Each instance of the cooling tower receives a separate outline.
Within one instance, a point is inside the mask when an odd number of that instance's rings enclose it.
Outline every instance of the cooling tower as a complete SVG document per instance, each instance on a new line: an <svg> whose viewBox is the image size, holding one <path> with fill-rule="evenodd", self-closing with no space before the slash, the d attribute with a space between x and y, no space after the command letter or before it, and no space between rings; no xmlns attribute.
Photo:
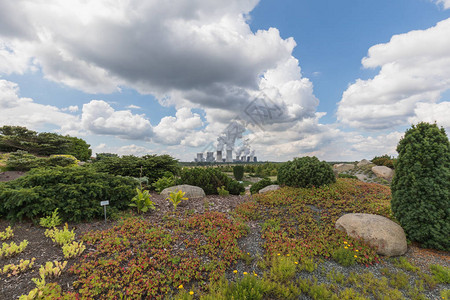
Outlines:
<svg viewBox="0 0 450 300"><path fill-rule="evenodd" d="M217 150L219 151L217 151L216 162L217 162L221 163L222 161L222 151Z"/></svg>
<svg viewBox="0 0 450 300"><path fill-rule="evenodd" d="M233 162L232 154L232 150L226 150L226 162Z"/></svg>

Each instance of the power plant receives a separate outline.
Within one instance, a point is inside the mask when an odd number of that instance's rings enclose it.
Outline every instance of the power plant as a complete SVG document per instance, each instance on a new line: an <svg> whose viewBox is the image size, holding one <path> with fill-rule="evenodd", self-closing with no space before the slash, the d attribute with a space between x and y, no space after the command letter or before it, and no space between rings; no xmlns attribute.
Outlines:
<svg viewBox="0 0 450 300"><path fill-rule="evenodd" d="M244 126L240 124L236 121L232 121L226 129L217 139L217 144L216 157L214 158L214 152L207 152L205 160L203 153L197 153L197 157L194 162L213 162L220 163L224 162L228 163L237 162L257 162L257 158L255 155L255 151L251 149L249 143L249 139L243 139L243 134L246 130ZM242 139L242 145L235 150L236 139ZM225 147L225 158L223 158L223 153ZM233 150L235 153L235 159L233 159Z"/></svg>

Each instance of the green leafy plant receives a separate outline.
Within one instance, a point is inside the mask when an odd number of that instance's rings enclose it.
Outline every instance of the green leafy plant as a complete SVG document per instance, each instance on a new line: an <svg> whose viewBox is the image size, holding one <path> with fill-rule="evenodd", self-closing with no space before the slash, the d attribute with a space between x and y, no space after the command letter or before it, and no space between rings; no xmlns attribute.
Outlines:
<svg viewBox="0 0 450 300"><path fill-rule="evenodd" d="M429 268L433 275L433 276L437 282L445 284L450 284L450 268L438 265L432 264Z"/></svg>
<svg viewBox="0 0 450 300"><path fill-rule="evenodd" d="M32 260L25 260L21 259L18 265L12 264L8 264L3 267L3 269L0 269L0 273L5 274L7 274L7 277L14 276L15 276L27 270L32 268L34 264L35 258L30 259Z"/></svg>
<svg viewBox="0 0 450 300"><path fill-rule="evenodd" d="M218 194L217 188L224 186L232 195L238 195L245 190L244 186L238 182L229 178L226 174L222 172L217 168L184 168L181 173L181 180L183 184L187 184L196 186L200 187L204 190L207 195Z"/></svg>
<svg viewBox="0 0 450 300"><path fill-rule="evenodd" d="M67 261L61 262L55 260L54 262L48 261L50 262L46 262L45 266L43 265L40 266L39 271L41 278L45 278L47 277L51 278L55 278L59 277L66 266L67 265Z"/></svg>
<svg viewBox="0 0 450 300"><path fill-rule="evenodd" d="M160 178L155 182L151 185L155 188L156 192L160 193L163 190L169 187L177 185L176 184L175 179L173 175L171 176L164 176Z"/></svg>
<svg viewBox="0 0 450 300"><path fill-rule="evenodd" d="M321 162L315 157L307 157L296 158L292 161L289 161L283 164L279 168L277 177L279 184L294 187L317 187L335 182L336 180L331 166L325 162Z"/></svg>
<svg viewBox="0 0 450 300"><path fill-rule="evenodd" d="M387 155L377 156L375 157L370 161L376 165L381 166L386 166L392 169L394 169L395 166L393 165L396 163L396 159L386 154Z"/></svg>
<svg viewBox="0 0 450 300"><path fill-rule="evenodd" d="M224 186L221 186L223 187L217 188L217 190L219 195L222 196L228 196L230 194L229 191L226 190Z"/></svg>
<svg viewBox="0 0 450 300"><path fill-rule="evenodd" d="M8 226L5 230L5 231L0 232L0 240L6 240L14 236L13 229L12 231L11 226Z"/></svg>
<svg viewBox="0 0 450 300"><path fill-rule="evenodd" d="M317 267L317 263L314 262L314 258L312 257L309 257L302 259L299 267L299 270L304 270L310 273L312 273Z"/></svg>
<svg viewBox="0 0 450 300"><path fill-rule="evenodd" d="M297 268L297 264L295 264L296 259L290 256L276 255L272 258L271 262L270 277L276 282L287 282L294 278Z"/></svg>
<svg viewBox="0 0 450 300"><path fill-rule="evenodd" d="M151 196L148 190L142 190L142 188L136 188L137 195L135 196L131 199L132 203L129 204L129 206L134 207L136 207L139 214L140 213L147 212L150 208L154 210L155 209L154 202L150 200Z"/></svg>
<svg viewBox="0 0 450 300"><path fill-rule="evenodd" d="M75 236L74 229L71 231L68 230L68 224L66 223L63 229L64 230L59 230L58 228L48 229L44 232L45 236L51 238L51 240L61 246L67 244L71 242L75 239Z"/></svg>
<svg viewBox="0 0 450 300"><path fill-rule="evenodd" d="M244 166L240 165L237 165L233 167L233 173L234 177L237 181L241 181L243 179L244 173Z"/></svg>
<svg viewBox="0 0 450 300"><path fill-rule="evenodd" d="M177 207L183 200L188 200L188 198L184 197L185 193L180 190L176 192L170 192L169 197L166 198L166 200L169 200L173 205L175 211Z"/></svg>
<svg viewBox="0 0 450 300"><path fill-rule="evenodd" d="M347 267L355 264L356 262L355 255L350 249L346 249L341 247L341 248L336 249L332 254L333 259L337 262L343 266Z"/></svg>
<svg viewBox="0 0 450 300"><path fill-rule="evenodd" d="M23 240L18 246L15 242L11 242L10 244L6 243L2 243L2 247L0 250L0 258L6 257L10 257L20 253L24 251L28 244L28 242L27 240Z"/></svg>
<svg viewBox="0 0 450 300"><path fill-rule="evenodd" d="M70 244L68 243L63 245L62 248L64 256L67 259L74 257L79 256L83 253L86 248L82 241L80 242L79 243L74 241Z"/></svg>
<svg viewBox="0 0 450 300"><path fill-rule="evenodd" d="M448 236L450 229L450 215L448 211L450 204L450 142L443 128L439 129L437 124L419 123L406 131L405 135L400 141L397 147L398 157L395 174L391 185L392 193L392 211L395 217L400 223L410 240L420 242L423 246L448 251L450 250L450 240Z"/></svg>
<svg viewBox="0 0 450 300"><path fill-rule="evenodd" d="M52 214L53 215L41 218L40 219L40 224L42 227L51 228L58 226L62 223L62 221L58 214L58 208L56 208L52 213Z"/></svg>

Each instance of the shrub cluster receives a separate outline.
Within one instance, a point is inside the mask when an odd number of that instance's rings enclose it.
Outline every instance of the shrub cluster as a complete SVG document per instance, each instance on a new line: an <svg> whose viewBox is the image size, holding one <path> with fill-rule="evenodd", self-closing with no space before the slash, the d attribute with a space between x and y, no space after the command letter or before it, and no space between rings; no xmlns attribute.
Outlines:
<svg viewBox="0 0 450 300"><path fill-rule="evenodd" d="M281 165L278 170L278 180L279 184L294 187L301 187L308 188L314 186L318 187L327 184L334 183L336 179L331 166L322 160L322 162L316 157L307 157L295 158L293 161L289 161Z"/></svg>
<svg viewBox="0 0 450 300"><path fill-rule="evenodd" d="M38 157L25 151L19 150L12 153L11 152L6 163L7 169L12 170L23 171L27 171L34 168L45 167L51 167L62 166L60 167L76 166L78 161L74 156L70 155L52 155L49 157Z"/></svg>
<svg viewBox="0 0 450 300"><path fill-rule="evenodd" d="M173 174L178 174L180 169L177 160L168 155L147 155L140 157L131 155L122 157L112 156L101 156L101 159L93 161L92 167L99 172L103 172L115 175L135 177L148 177L148 184L152 184L160 178L164 176L167 171ZM141 166L142 168L142 174L141 171Z"/></svg>
<svg viewBox="0 0 450 300"><path fill-rule="evenodd" d="M253 183L250 189L251 194L253 194L257 193L263 188L272 184L274 183L268 178L265 178L254 184Z"/></svg>
<svg viewBox="0 0 450 300"><path fill-rule="evenodd" d="M62 219L66 221L76 221L89 220L103 215L103 210L98 202L109 199L110 204L108 208L110 212L116 212L127 208L131 198L136 194L135 189L137 183L134 179L103 173L99 173L89 168L69 168L57 167L46 169L41 168L31 170L27 175L11 182L0 183L0 215L12 220L27 218L35 219L44 216L57 209Z"/></svg>
<svg viewBox="0 0 450 300"><path fill-rule="evenodd" d="M392 196L391 205L393 214L400 223L410 240L421 242L423 246L450 251L450 241L449 237L450 227L450 142L443 128L439 129L436 124L420 123L407 130L397 147L398 157L395 174L391 184Z"/></svg>
<svg viewBox="0 0 450 300"><path fill-rule="evenodd" d="M394 169L396 161L396 159L386 154L387 155L380 156L376 156L370 161L376 165L380 166L384 166Z"/></svg>
<svg viewBox="0 0 450 300"><path fill-rule="evenodd" d="M223 186L233 195L238 195L245 191L244 185L234 180L233 180L216 168L184 168L181 173L181 180L183 184L187 184L196 186L200 187L204 190L206 194L219 194L217 189Z"/></svg>

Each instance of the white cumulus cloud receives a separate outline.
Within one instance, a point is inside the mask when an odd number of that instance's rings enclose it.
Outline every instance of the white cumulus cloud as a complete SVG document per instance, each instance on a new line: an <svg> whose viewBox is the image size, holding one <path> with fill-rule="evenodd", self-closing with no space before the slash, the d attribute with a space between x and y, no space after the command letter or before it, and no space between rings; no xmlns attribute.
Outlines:
<svg viewBox="0 0 450 300"><path fill-rule="evenodd" d="M426 30L418 30L393 36L388 43L375 45L369 49L368 56L363 59L362 63L365 68L380 68L379 72L374 78L366 80L359 79L346 89L338 106L337 116L339 121L352 127L360 129L377 130L382 130L401 125L408 125L408 121L415 118L424 104L435 104L441 101L448 103L447 99L441 99L441 95L450 88L450 27L450 18L440 22L435 26Z"/></svg>
<svg viewBox="0 0 450 300"><path fill-rule="evenodd" d="M443 6L444 8L445 9L449 9L450 7L450 0L435 0L436 3Z"/></svg>

